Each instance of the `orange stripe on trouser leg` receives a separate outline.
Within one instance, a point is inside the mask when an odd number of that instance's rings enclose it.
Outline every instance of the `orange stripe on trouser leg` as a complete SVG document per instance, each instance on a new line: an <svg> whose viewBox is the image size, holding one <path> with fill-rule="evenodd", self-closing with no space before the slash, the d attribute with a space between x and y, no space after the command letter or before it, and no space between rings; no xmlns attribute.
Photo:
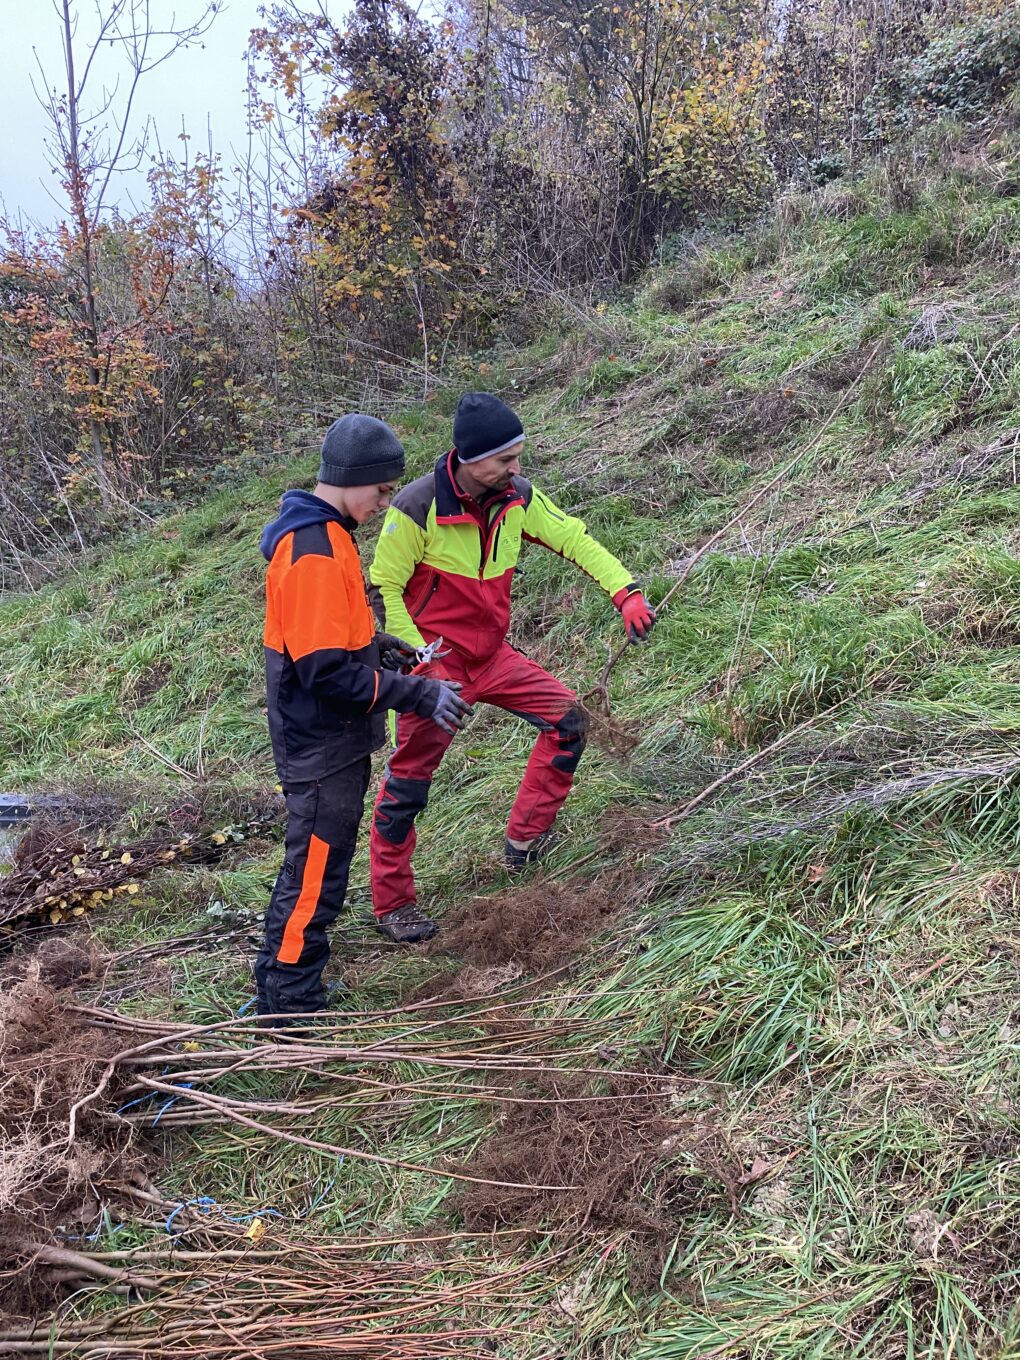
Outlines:
<svg viewBox="0 0 1020 1360"><path fill-rule="evenodd" d="M330 846L313 833L310 838L300 893L286 926L277 961L286 964L295 964L299 962L304 944L304 932L318 905Z"/></svg>

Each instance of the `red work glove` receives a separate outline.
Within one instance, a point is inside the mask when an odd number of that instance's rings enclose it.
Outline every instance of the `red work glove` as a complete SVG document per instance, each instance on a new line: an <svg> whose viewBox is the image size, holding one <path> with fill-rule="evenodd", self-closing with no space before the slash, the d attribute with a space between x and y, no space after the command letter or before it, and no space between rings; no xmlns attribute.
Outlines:
<svg viewBox="0 0 1020 1360"><path fill-rule="evenodd" d="M621 613L628 637L634 642L646 642L656 619L655 613L638 586L631 584L617 592L612 598L613 603Z"/></svg>

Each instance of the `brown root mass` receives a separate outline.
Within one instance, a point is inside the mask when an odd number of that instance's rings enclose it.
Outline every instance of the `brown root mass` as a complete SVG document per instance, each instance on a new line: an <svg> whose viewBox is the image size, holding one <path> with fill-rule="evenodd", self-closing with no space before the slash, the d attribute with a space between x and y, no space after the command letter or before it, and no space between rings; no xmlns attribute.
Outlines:
<svg viewBox="0 0 1020 1360"><path fill-rule="evenodd" d="M17 954L0 964L0 996L17 982L30 978L56 991L65 988L94 972L96 961L93 953L79 942L54 934L43 940L33 952Z"/></svg>
<svg viewBox="0 0 1020 1360"><path fill-rule="evenodd" d="M513 1227L542 1232L551 1229L590 1233L601 1239L615 1237L630 1242L633 1283L647 1288L657 1282L667 1248L677 1232L679 1216L733 1196L711 1126L671 1118L662 1082L651 1076L612 1076L598 1095L590 1079L580 1075L564 1077L527 1091L528 1096L543 1103L510 1104L493 1132L465 1169L473 1176L530 1187L470 1185L458 1191L453 1202L467 1229L477 1231ZM571 1187L565 1190L542 1190L541 1185Z"/></svg>
<svg viewBox="0 0 1020 1360"><path fill-rule="evenodd" d="M624 760L628 759L640 743L642 736L639 723L624 723L614 717L610 708L607 693L598 686L586 698L590 701L581 704L587 724L587 739L602 752Z"/></svg>
<svg viewBox="0 0 1020 1360"><path fill-rule="evenodd" d="M524 971L520 964L509 963L478 967L471 964L433 975L402 994L401 1005L411 1005L425 1001L433 1002L442 1001L445 1007L452 1007L465 1002L472 1003L501 992L519 981Z"/></svg>
<svg viewBox="0 0 1020 1360"><path fill-rule="evenodd" d="M34 1257L31 1243L53 1243L57 1230L73 1239L94 1229L110 1193L139 1169L141 1161L123 1127L111 1128L103 1118L121 1103L126 1077L115 1077L100 1099L81 1110L73 1143L67 1143L71 1107L96 1087L110 1058L131 1042L123 1033L105 1033L67 1012L42 976L66 978L83 962L70 951L51 950L29 964L26 975L0 997L0 1293L0 1316L27 1316L49 1308L66 1291L50 1277L52 1270Z"/></svg>
<svg viewBox="0 0 1020 1360"><path fill-rule="evenodd" d="M583 888L540 880L489 896L475 898L460 917L444 924L438 947L465 960L470 965L488 967L514 963L530 973L542 973L568 962L586 948L592 936L616 916L621 908L618 876L614 874Z"/></svg>

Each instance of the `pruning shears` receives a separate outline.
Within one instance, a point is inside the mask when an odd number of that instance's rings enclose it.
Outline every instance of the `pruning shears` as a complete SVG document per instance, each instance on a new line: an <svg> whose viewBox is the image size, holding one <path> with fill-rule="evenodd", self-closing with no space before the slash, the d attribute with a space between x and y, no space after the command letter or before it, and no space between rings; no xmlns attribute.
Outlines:
<svg viewBox="0 0 1020 1360"><path fill-rule="evenodd" d="M425 646L416 648L414 652L415 663L407 673L412 675L419 674L426 670L431 663L449 654L451 649L447 648L443 649L443 638L441 635ZM397 743L396 722L396 711L391 709L388 715L388 723L391 740L395 747Z"/></svg>
<svg viewBox="0 0 1020 1360"><path fill-rule="evenodd" d="M430 643L415 650L416 663L412 668L409 674L416 674L422 672L433 662L449 654L451 649L442 647L444 638L440 635Z"/></svg>

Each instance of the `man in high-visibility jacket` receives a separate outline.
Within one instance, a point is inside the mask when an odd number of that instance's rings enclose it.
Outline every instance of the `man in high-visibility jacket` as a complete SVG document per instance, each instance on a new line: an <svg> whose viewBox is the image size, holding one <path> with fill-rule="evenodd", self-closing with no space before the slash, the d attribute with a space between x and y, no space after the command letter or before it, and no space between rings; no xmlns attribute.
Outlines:
<svg viewBox="0 0 1020 1360"><path fill-rule="evenodd" d="M327 929L342 907L369 780L371 753L384 743L386 708L410 715L452 737L470 711L455 682L400 672L414 658L414 649L391 635L378 633L366 591L353 531L387 504L404 469L404 451L394 432L380 420L357 413L341 417L327 430L315 493L292 489L283 496L280 515L264 530L260 548L268 562L264 640L268 719L276 767L285 792L288 816L285 857L266 915L264 941L255 965L258 1014L275 1017L321 1010L326 1005L321 976L329 956ZM381 932L402 943L409 923L400 915L378 923Z"/></svg>
<svg viewBox="0 0 1020 1360"><path fill-rule="evenodd" d="M406 486L395 496L385 519L370 572L373 604L383 627L417 647L441 637L448 654L430 666L427 674L460 682L464 699L492 704L525 719L540 730L509 818L504 849L507 867L517 870L539 858L544 840L568 794L585 744L586 724L575 693L506 642L513 576L523 541L541 544L578 565L610 595L632 640L646 640L656 616L628 570L588 533L583 522L562 512L520 473L525 431L516 412L490 393L468 393L460 400L453 424L454 447L439 459L433 471ZM409 713L397 717L397 740L375 806L370 843L373 904L377 918L417 904L411 863L415 842L414 820L427 803L431 779L453 737ZM435 923L427 920L419 939L435 933Z"/></svg>

